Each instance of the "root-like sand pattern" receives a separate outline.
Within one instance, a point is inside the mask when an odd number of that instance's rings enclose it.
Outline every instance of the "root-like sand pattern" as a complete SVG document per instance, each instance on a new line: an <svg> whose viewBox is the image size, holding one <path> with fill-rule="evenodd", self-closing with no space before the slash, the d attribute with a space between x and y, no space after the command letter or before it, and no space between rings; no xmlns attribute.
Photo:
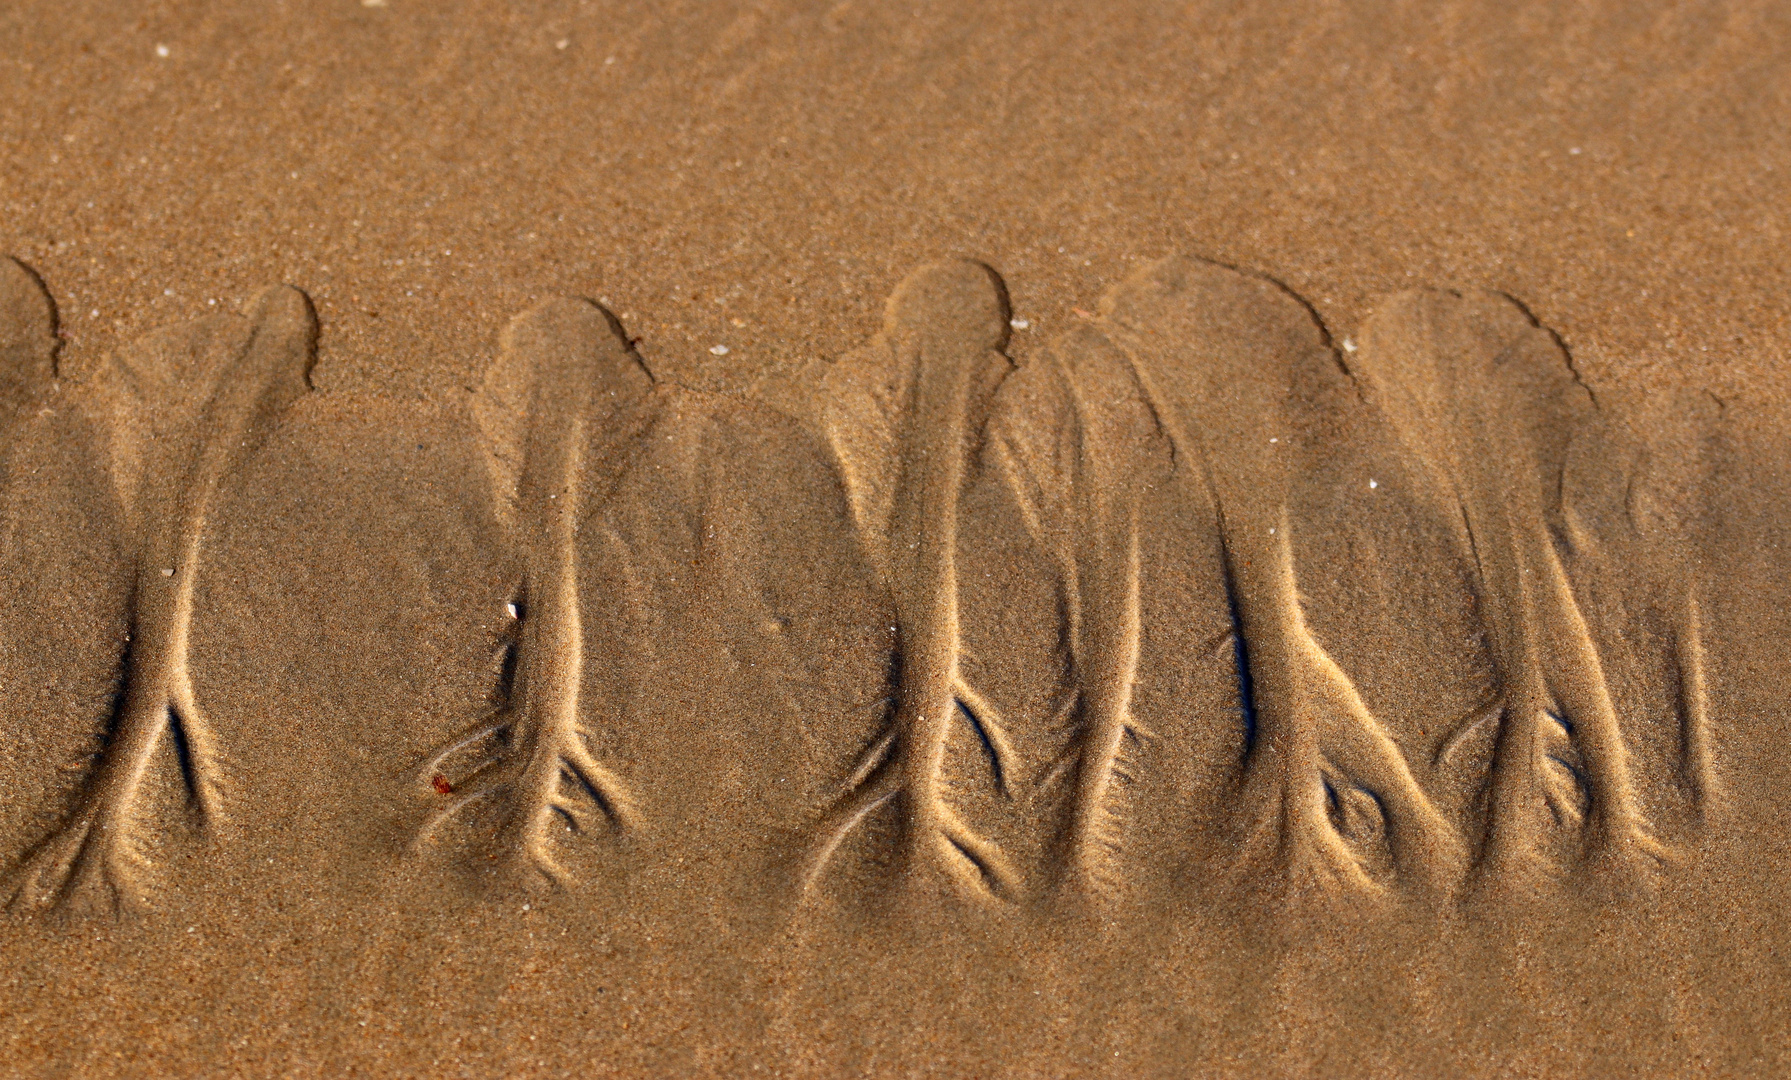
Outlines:
<svg viewBox="0 0 1791 1080"><path fill-rule="evenodd" d="M287 409L307 392L318 327L309 300L295 289L280 287L265 291L240 315L221 315L153 336L117 353L96 379L89 404L95 436L103 443L129 550L136 566L121 696L106 746L68 821L34 851L20 869L11 899L16 906L119 910L143 899L139 805L144 782L158 749L171 740L177 744L185 781L202 828L215 833L225 819L223 768L213 727L196 699L190 667L190 640L206 530L225 484L266 439Z"/></svg>
<svg viewBox="0 0 1791 1080"><path fill-rule="evenodd" d="M493 824L494 855L508 876L566 884L569 876L554 855L556 832L589 830L598 814L619 831L640 823L635 799L619 776L598 762L588 745L581 698L584 676L584 634L578 571L579 543L589 497L612 489L643 423L653 382L612 315L592 302L560 298L520 315L509 324L474 411L492 477L496 512L521 566L521 584L509 607L515 619L501 707L430 756L418 770L420 788L445 800L417 830L420 845L439 836L451 818L470 812Z"/></svg>
<svg viewBox="0 0 1791 1080"><path fill-rule="evenodd" d="M1429 486L1430 497L1453 521L1459 556L1473 572L1476 602L1486 621L1500 693L1493 707L1468 723L1498 722L1488 787L1489 813L1477 867L1482 881L1513 882L1567 870L1551 852L1552 830L1568 830L1571 865L1609 867L1625 878L1645 878L1667 856L1643 817L1624 739L1599 653L1567 574L1551 523L1561 521L1562 478L1570 444L1595 415L1596 406L1557 339L1512 301L1500 294L1423 291L1400 294L1384 303L1365 327L1361 349L1353 361Z"/></svg>
<svg viewBox="0 0 1791 1080"><path fill-rule="evenodd" d="M1043 875L1050 895L1098 902L1124 883L1130 786L1164 748L1134 704L1153 633L1178 634L1147 620L1152 520L1204 518L1228 613L1243 757L1209 764L1226 773L1231 855L1221 871L1255 889L1445 901L1468 885L1525 882L1594 869L1645 882L1670 859L1647 819L1604 659L1584 597L1601 588L1600 618L1664 626L1682 787L1695 818L1707 822L1722 808L1697 562L1720 402L1704 394L1601 409L1558 340L1511 300L1493 293L1406 292L1382 305L1345 362L1310 309L1276 282L1209 262L1172 257L1140 268L1023 371L1012 373L1006 288L989 267L964 260L922 266L900 284L873 343L830 366L814 389L820 428L846 499L850 528L893 620L887 721L846 771L843 788L810 822L796 879L811 892L873 814L891 814L891 875L898 890L930 897L942 885L971 900L1022 900L1023 868L969 820L947 781L952 732L974 733L993 789L1054 813ZM581 555L603 559L639 590L635 551L600 516L662 410L652 377L613 316L590 302L560 298L511 321L472 409L515 582L498 707L424 757L415 782L429 801L415 838L519 879L567 883L558 848L567 832L638 827L641 798L595 751L587 714ZM225 753L195 690L191 641L208 529L228 484L307 389L319 328L304 294L275 287L244 309L161 332L121 350L74 398L108 472L134 574L121 688L105 749L64 824L24 857L5 896L13 906L124 909L144 898L143 784L160 750L173 746L200 829L215 834L228 816ZM1365 417L1384 421L1466 571L1495 672L1489 697L1425 749L1427 775L1484 769L1485 815L1477 830L1440 812L1394 735L1310 627L1295 560L1296 484L1338 452L1328 435ZM1020 776L1037 731L1014 731L964 672L958 575L964 495L978 475L999 481L1050 567L1068 674L1053 727L1070 736ZM14 419L58 390L56 308L29 269L0 262L0 390ZM730 536L750 531L723 506Z"/></svg>
<svg viewBox="0 0 1791 1080"><path fill-rule="evenodd" d="M1023 447L1024 437L1005 440L1028 521L1057 549L1072 611L1073 671L1082 718L1066 759L1075 778L1058 875L1080 890L1098 886L1117 843L1107 804L1120 747L1147 734L1129 715L1139 646L1137 523L1145 499L1192 500L1216 521L1232 619L1247 750L1236 807L1244 873L1331 890L1379 891L1342 829L1366 812L1390 850L1403 884L1422 891L1447 892L1463 858L1461 841L1416 782L1400 749L1364 705L1352 682L1307 630L1294 573L1287 503L1291 476L1304 452L1301 394L1350 389L1324 334L1307 308L1276 284L1211 263L1173 258L1148 266L1108 294L1096 325L1065 337L1038 378L1059 380L1058 417L1015 423L1013 430L1055 431L1054 445Z"/></svg>
<svg viewBox="0 0 1791 1080"><path fill-rule="evenodd" d="M909 276L890 299L883 331L867 350L839 362L830 374L825 424L852 507L854 526L893 603L897 634L896 681L890 726L861 756L840 799L825 811L800 874L805 889L814 886L847 835L874 810L891 803L899 819L896 859L904 887L942 879L972 897L999 897L1014 891L1016 875L996 845L973 832L946 800L941 780L950 725L971 723L990 752L996 780L1005 787L1012 775L1011 753L1003 723L959 671L957 552L959 503L990 399L1011 365L1003 354L1009 317L1004 287L982 264L956 261L924 267Z"/></svg>
<svg viewBox="0 0 1791 1080"><path fill-rule="evenodd" d="M1706 391L1684 390L1604 401L1592 422L1584 424L1571 445L1562 478L1562 533L1570 569L1603 583L1603 595L1616 598L1612 615L1622 627L1653 623L1661 632L1671 656L1674 708L1679 724L1679 777L1694 817L1707 823L1722 814L1723 791L1717 772L1705 649L1699 561L1713 534L1708 492L1718 453L1726 404ZM1621 656L1628 634L1611 643Z"/></svg>

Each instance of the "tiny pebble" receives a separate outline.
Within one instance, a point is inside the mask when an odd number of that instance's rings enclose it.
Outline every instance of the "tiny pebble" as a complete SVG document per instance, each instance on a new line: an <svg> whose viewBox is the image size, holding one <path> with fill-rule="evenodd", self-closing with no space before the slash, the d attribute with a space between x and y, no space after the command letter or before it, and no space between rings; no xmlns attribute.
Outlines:
<svg viewBox="0 0 1791 1080"><path fill-rule="evenodd" d="M724 355L728 354L730 350L726 345L719 344L711 347L709 351L715 355Z"/></svg>
<svg viewBox="0 0 1791 1080"><path fill-rule="evenodd" d="M1015 329L1024 330L1029 328L1029 321L1024 319L1011 319L1010 326Z"/></svg>

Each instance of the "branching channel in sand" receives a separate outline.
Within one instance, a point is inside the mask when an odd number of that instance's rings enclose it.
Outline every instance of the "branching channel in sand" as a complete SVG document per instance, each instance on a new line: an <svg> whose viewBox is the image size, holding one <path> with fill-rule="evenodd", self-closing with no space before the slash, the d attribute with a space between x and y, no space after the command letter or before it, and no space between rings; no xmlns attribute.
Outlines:
<svg viewBox="0 0 1791 1080"><path fill-rule="evenodd" d="M1169 258L1142 267L1018 374L1007 356L1010 311L1003 282L980 262L924 265L894 290L878 337L804 385L844 491L853 533L891 618L884 723L851 764L799 849L801 890L815 890L853 836L886 838L896 888L929 899L943 886L973 900L1019 899L1019 874L964 795L986 779L998 798L1022 782L1007 725L965 673L958 578L961 504L976 478L1004 486L1053 575L1062 646L1051 666L1058 730L1027 807L1048 807L1047 892L1073 901L1108 900L1124 883L1129 790L1163 744L1134 712L1145 648L1177 640L1175 627L1146 625L1152 573L1182 540L1152 523L1196 521L1180 556L1217 570L1229 626L1206 614L1208 644L1232 643L1243 753L1224 762L1232 876L1254 887L1331 896L1456 897L1470 883L1522 883L1598 867L1638 881L1669 859L1645 812L1615 703L1637 665L1629 642L1594 640L1595 629L1651 617L1669 656L1681 786L1696 818L1720 808L1697 564L1720 401L1666 396L1642 419L1596 403L1558 340L1510 299L1494 293L1406 292L1376 311L1346 366L1311 309L1275 282L1203 260ZM634 558L617 529L585 525L612 514L611 495L669 409L615 318L589 301L559 298L512 319L472 409L514 582L498 704L420 762L418 848L448 845L473 868L561 884L564 834L639 825L636 796L594 748L587 710L581 550L634 582ZM171 747L201 832L223 825L230 784L218 738L194 690L192 640L208 531L228 487L308 388L318 323L304 294L279 286L243 309L163 330L119 351L70 400L108 473L133 577L120 689L105 746L65 822L25 856L3 896L13 906L118 909L142 900L150 815L143 796L159 753ZM1494 676L1475 709L1425 746L1431 776L1459 769L1485 776L1484 800L1447 819L1415 777L1404 751L1309 625L1296 571L1297 481L1330 475L1356 433L1389 433L1412 472L1411 509L1439 515L1451 540L1433 545L1463 568ZM0 262L0 401L10 422L58 394L55 307L37 277L13 261Z"/></svg>
<svg viewBox="0 0 1791 1080"><path fill-rule="evenodd" d="M971 830L944 798L942 775L950 726L959 719L973 726L990 756L996 782L1004 791L1011 780L1011 753L1001 719L960 672L956 555L958 509L969 459L993 394L1011 366L1003 354L1009 319L1005 290L992 271L978 263L955 262L922 267L903 281L889 302L883 331L868 349L840 361L829 374L824 422L853 509L854 525L889 594L895 613L896 681L890 725L852 769L845 794L826 811L800 874L805 890L815 884L847 835L873 811L890 803L899 817L898 872L908 888L939 877L975 897L1002 896L1014 889L1014 873L996 846Z"/></svg>
<svg viewBox="0 0 1791 1080"><path fill-rule="evenodd" d="M215 732L195 696L190 665L190 640L206 530L224 485L265 440L287 408L307 391L318 330L309 299L292 288L267 289L240 315L221 315L154 335L116 353L92 385L89 410L94 432L105 450L135 575L119 707L98 764L67 822L32 853L21 870L14 903L117 909L142 899L139 802L152 760L166 737L175 741L188 790L202 828L214 833L224 821L224 777Z"/></svg>
<svg viewBox="0 0 1791 1080"><path fill-rule="evenodd" d="M1068 652L1070 684L1052 728L1071 732L1068 743L1039 780L1033 799L1067 786L1070 806L1055 851L1056 883L1081 897L1104 893L1118 883L1114 861L1124 848L1124 836L1115 803L1115 785L1134 781L1128 756L1153 738L1131 711L1143 637L1141 609L1140 516L1147 489L1166 480L1173 463L1154 418L1138 393L1125 359L1099 329L1088 325L1071 331L1002 387L987 446L995 473L1002 477L1030 533L1053 560Z"/></svg>
<svg viewBox="0 0 1791 1080"><path fill-rule="evenodd" d="M1561 484L1570 443L1596 413L1591 395L1573 371L1559 341L1512 301L1498 293L1421 291L1401 294L1386 302L1367 324L1356 364L1430 487L1430 496L1453 523L1461 561L1472 570L1478 607L1488 625L1499 693L1492 705L1466 723L1498 722L1488 786L1488 819L1478 864L1481 880L1510 883L1557 871L1552 830L1568 830L1574 863L1611 866L1631 878L1666 857L1643 818L1619 721L1599 655L1548 523L1561 520Z"/></svg>
<svg viewBox="0 0 1791 1080"><path fill-rule="evenodd" d="M1072 600L1072 663L1080 720L1059 772L1076 777L1058 863L1058 880L1079 892L1100 889L1117 844L1109 802L1123 742L1149 737L1129 714L1139 646L1137 518L1150 500L1182 500L1201 507L1216 524L1235 641L1240 702L1246 721L1246 757L1238 804L1243 862L1276 880L1312 883L1325 890L1380 891L1351 844L1382 841L1389 846L1402 888L1446 892L1464 858L1457 834L1418 786L1400 749L1364 705L1354 686L1306 627L1294 575L1287 498L1302 442L1301 382L1325 384L1348 395L1347 379L1310 311L1278 285L1212 263L1172 258L1146 267L1110 292L1094 325L1057 343L1054 362L1038 376L1062 381L1055 420L1034 427L1055 432L1055 448L1008 440L1022 503L1038 504L1026 517L1058 550ZM1339 825L1367 815L1373 834L1346 838ZM1052 503L1066 524L1048 525Z"/></svg>
<svg viewBox="0 0 1791 1080"><path fill-rule="evenodd" d="M610 491L641 425L653 381L612 315L589 301L558 298L512 320L474 409L493 484L495 512L520 566L520 586L509 608L514 621L500 706L427 759L418 770L421 788L446 800L421 826L416 840L427 843L454 817L475 809L495 825L495 856L501 872L563 884L568 876L553 854L555 826L585 831L591 825L590 807L617 829L633 827L638 821L635 801L620 777L596 760L582 716L584 637L578 574L578 545L586 495Z"/></svg>
<svg viewBox="0 0 1791 1080"><path fill-rule="evenodd" d="M1707 825L1722 812L1723 794L1716 770L1704 635L1705 613L1699 595L1699 555L1713 534L1707 497L1727 405L1707 391L1682 389L1655 392L1642 400L1617 396L1600 402L1596 420L1582 425L1571 444L1562 483L1563 530L1570 572L1603 584L1598 594L1616 601L1606 611L1607 623L1627 630L1611 643L1618 662L1635 661L1634 630L1651 621L1664 636L1673 682L1672 692L1679 725L1679 777L1694 817Z"/></svg>

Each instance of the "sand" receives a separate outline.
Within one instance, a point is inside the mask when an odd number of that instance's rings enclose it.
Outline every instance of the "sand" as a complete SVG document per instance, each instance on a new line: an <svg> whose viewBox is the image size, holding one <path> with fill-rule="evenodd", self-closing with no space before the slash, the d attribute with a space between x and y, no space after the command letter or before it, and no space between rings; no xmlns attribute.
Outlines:
<svg viewBox="0 0 1791 1080"><path fill-rule="evenodd" d="M1785 956L1787 535L1783 113L1791 26L1779 5L1058 5L321 3L142 5L21 1L0 13L0 254L0 610L0 1075L1777 1076L1791 1067Z"/></svg>

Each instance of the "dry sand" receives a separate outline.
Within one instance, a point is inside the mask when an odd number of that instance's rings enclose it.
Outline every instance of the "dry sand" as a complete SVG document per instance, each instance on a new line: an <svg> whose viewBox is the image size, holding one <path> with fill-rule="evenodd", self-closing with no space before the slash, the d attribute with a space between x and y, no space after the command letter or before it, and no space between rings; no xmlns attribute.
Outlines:
<svg viewBox="0 0 1791 1080"><path fill-rule="evenodd" d="M1791 16L1781 4L874 4L120 3L19 1L0 10L0 253L5 465L0 541L0 1076L1780 1075L1791 1069L1785 647L1791 629L1784 241Z"/></svg>

